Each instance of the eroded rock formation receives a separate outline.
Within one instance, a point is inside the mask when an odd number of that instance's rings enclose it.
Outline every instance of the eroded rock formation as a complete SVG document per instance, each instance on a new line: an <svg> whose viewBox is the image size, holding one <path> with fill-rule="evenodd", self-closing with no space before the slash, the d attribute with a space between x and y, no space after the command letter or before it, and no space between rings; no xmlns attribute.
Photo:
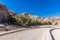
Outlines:
<svg viewBox="0 0 60 40"><path fill-rule="evenodd" d="M9 15L8 9L6 8L7 7L1 4L0 5L0 23L5 23L7 18Z"/></svg>

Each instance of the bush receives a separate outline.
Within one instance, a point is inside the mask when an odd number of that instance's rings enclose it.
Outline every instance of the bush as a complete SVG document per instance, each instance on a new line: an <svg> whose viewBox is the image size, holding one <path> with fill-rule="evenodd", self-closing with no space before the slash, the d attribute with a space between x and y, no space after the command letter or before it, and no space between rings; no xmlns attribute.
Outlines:
<svg viewBox="0 0 60 40"><path fill-rule="evenodd" d="M7 23L10 24L15 24L13 23L17 21L15 20L17 19L13 18L10 14L7 19Z"/></svg>
<svg viewBox="0 0 60 40"><path fill-rule="evenodd" d="M26 26L30 25L31 21L30 17L28 16L29 17L25 17L22 15L20 16L19 16L16 18L18 26L19 25Z"/></svg>
<svg viewBox="0 0 60 40"><path fill-rule="evenodd" d="M51 25L53 23L49 22L43 22L42 25Z"/></svg>
<svg viewBox="0 0 60 40"><path fill-rule="evenodd" d="M42 25L42 23L36 20L35 20L31 22L31 25Z"/></svg>
<svg viewBox="0 0 60 40"><path fill-rule="evenodd" d="M50 25L52 25L52 23L50 22L47 23Z"/></svg>
<svg viewBox="0 0 60 40"><path fill-rule="evenodd" d="M12 24L16 23L18 25L25 26L29 26L34 25L32 26L39 25L51 25L53 23L49 22L45 22L41 23L40 21L36 20L32 20L29 15L19 15L21 16L15 15L9 15L9 17L7 19L8 24ZM15 17L15 18L14 19L14 17Z"/></svg>

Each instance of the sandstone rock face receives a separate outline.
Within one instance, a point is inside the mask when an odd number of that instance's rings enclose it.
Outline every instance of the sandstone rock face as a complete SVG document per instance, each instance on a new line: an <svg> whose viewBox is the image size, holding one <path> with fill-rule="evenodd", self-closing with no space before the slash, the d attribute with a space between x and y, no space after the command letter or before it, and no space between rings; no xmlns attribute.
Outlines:
<svg viewBox="0 0 60 40"><path fill-rule="evenodd" d="M4 5L0 4L0 23L4 23L6 20L6 19L8 16L9 15L8 10Z"/></svg>

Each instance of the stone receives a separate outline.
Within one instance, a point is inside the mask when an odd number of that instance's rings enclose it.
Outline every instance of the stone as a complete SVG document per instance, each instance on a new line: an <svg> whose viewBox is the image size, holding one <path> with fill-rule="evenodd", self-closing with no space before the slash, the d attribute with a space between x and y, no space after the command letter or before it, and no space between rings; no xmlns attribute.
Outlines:
<svg viewBox="0 0 60 40"><path fill-rule="evenodd" d="M5 23L6 20L9 15L8 9L7 9L5 5L0 4L0 23Z"/></svg>

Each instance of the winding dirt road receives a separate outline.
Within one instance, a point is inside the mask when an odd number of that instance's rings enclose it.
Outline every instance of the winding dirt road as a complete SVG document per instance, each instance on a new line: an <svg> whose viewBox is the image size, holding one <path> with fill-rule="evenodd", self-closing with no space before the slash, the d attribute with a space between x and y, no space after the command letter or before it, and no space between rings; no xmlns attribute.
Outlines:
<svg viewBox="0 0 60 40"><path fill-rule="evenodd" d="M58 30L58 28L36 28L38 29L33 29L24 31L20 31L15 33L8 34L6 35L0 36L0 40L60 40L60 38L57 39L57 37L60 37L60 36L56 36L60 34L60 29ZM58 31L58 33L56 32Z"/></svg>

